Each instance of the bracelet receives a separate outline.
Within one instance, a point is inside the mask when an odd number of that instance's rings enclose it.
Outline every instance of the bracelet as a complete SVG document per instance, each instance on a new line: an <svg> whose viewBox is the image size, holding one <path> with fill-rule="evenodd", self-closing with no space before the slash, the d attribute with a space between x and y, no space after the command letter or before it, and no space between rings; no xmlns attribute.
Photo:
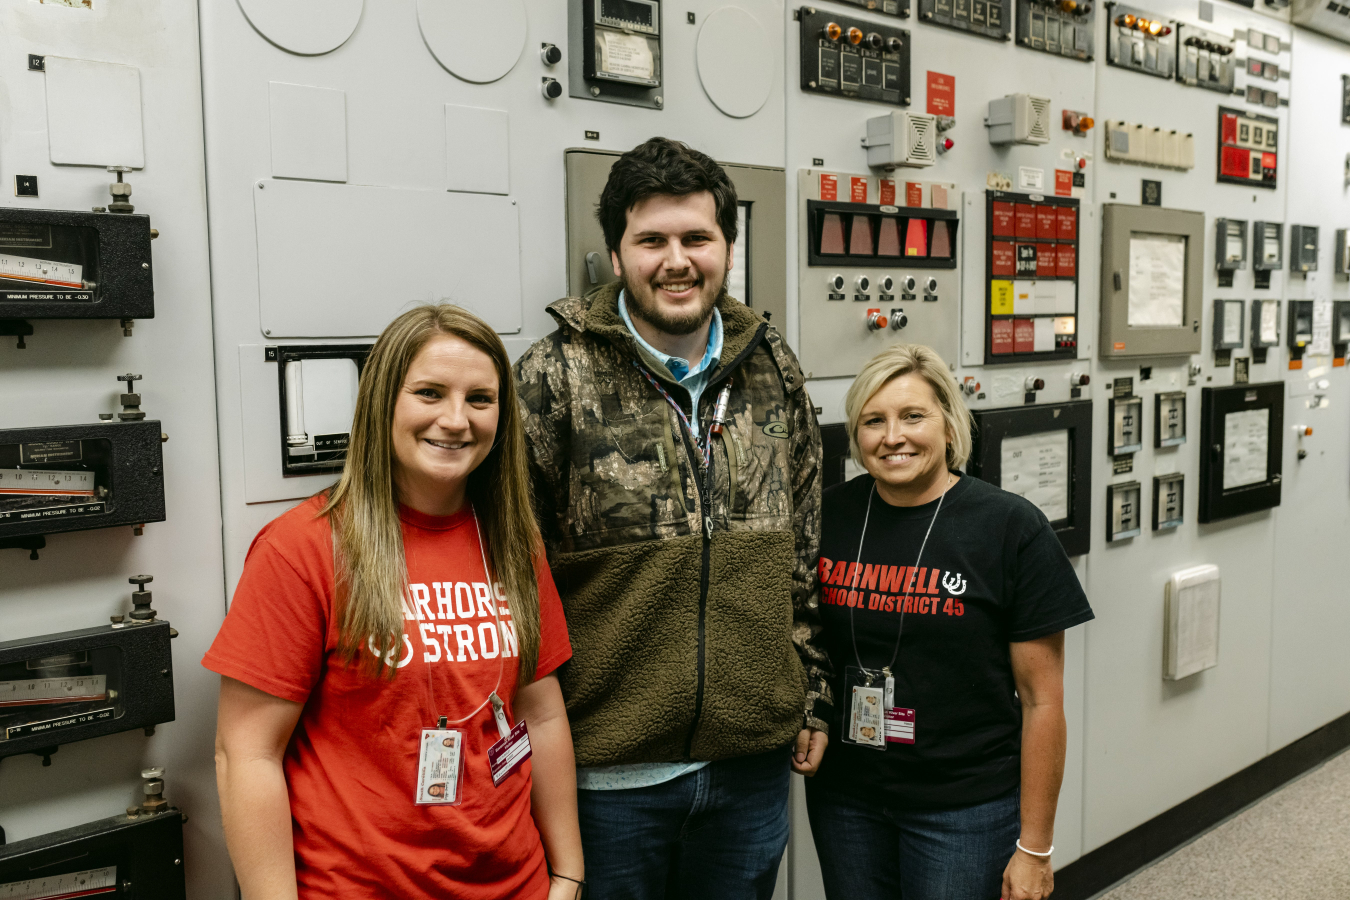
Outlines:
<svg viewBox="0 0 1350 900"><path fill-rule="evenodd" d="M558 877L571 882L584 886L586 883L585 881L566 876L556 872L549 873L554 877Z"/></svg>
<svg viewBox="0 0 1350 900"><path fill-rule="evenodd" d="M1021 844L1020 839L1015 841L1017 849L1018 849L1029 855L1040 858L1048 858L1053 854L1054 850L1053 843L1048 851L1040 852L1030 850Z"/></svg>

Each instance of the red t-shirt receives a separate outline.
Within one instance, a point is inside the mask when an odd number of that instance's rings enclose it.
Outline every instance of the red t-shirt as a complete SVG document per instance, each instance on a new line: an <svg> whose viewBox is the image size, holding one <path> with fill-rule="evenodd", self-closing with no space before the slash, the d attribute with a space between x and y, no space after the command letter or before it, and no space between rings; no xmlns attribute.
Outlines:
<svg viewBox="0 0 1350 900"><path fill-rule="evenodd" d="M460 805L414 805L421 729L435 727L437 715L457 720L481 704L497 683L499 666L505 662L498 694L506 701L510 723L518 666L514 625L499 587L488 585L471 510L440 518L400 508L411 601L405 605L405 632L393 682L341 661L333 596L332 540L329 519L315 517L322 504L316 497L270 522L254 539L227 618L203 662L207 668L304 707L283 759L292 816L298 887L300 898L367 897L544 898L549 890L544 850L530 811L531 765L528 761L495 788L485 755L499 737L490 705L458 728L465 732ZM561 603L543 557L537 563L542 635L536 678L549 674L572 655ZM495 626L491 603L499 602L501 632Z"/></svg>

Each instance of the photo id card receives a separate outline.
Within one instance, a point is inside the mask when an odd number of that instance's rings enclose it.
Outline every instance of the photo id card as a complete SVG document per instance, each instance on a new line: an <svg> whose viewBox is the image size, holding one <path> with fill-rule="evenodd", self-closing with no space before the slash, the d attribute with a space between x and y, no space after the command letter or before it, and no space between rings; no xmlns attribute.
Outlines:
<svg viewBox="0 0 1350 900"><path fill-rule="evenodd" d="M503 737L488 749L488 759L494 786L499 786L509 775L531 757L532 751L525 721L522 719Z"/></svg>
<svg viewBox="0 0 1350 900"><path fill-rule="evenodd" d="M884 692L882 688L856 685L852 688L851 711L849 726L849 738L856 743L884 748L883 712Z"/></svg>
<svg viewBox="0 0 1350 900"><path fill-rule="evenodd" d="M457 805L460 801L460 783L464 736L461 731L450 729L422 729L415 800L416 805Z"/></svg>
<svg viewBox="0 0 1350 900"><path fill-rule="evenodd" d="M893 707L886 710L885 717L885 739L887 743L915 744L915 710Z"/></svg>

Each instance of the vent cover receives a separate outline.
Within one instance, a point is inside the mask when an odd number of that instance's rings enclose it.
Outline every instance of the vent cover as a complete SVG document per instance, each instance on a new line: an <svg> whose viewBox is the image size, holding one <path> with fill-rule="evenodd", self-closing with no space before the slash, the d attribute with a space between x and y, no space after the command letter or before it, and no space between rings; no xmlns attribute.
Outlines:
<svg viewBox="0 0 1350 900"><path fill-rule="evenodd" d="M925 165L934 163L936 159L934 136L936 129L935 117L929 116L908 115L908 142L907 155L910 165Z"/></svg>
<svg viewBox="0 0 1350 900"><path fill-rule="evenodd" d="M1028 140L1037 143L1048 143L1050 139L1050 99L1031 96L1028 97L1030 109L1030 125L1028 133Z"/></svg>

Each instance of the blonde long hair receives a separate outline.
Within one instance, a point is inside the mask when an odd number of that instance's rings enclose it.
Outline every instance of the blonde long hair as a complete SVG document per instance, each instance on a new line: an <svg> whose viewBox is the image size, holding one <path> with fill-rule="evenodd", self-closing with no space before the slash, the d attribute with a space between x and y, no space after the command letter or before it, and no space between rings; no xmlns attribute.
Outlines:
<svg viewBox="0 0 1350 900"><path fill-rule="evenodd" d="M339 651L350 663L368 643L379 652L370 665L393 678L398 666L381 663L399 656L408 579L394 478L395 457L391 432L395 406L412 361L433 336L449 335L461 338L491 357L499 377L497 445L469 476L466 493L481 526L492 581L499 582L507 598L516 633L519 658L518 686L529 683L535 674L540 644L539 602L535 558L542 545L533 511L523 429L515 382L504 345L491 326L473 314L452 304L415 307L396 318L377 339L361 375L344 471L319 514L330 518L334 532L335 574L339 612Z"/></svg>
<svg viewBox="0 0 1350 900"><path fill-rule="evenodd" d="M924 378L932 389L943 415L947 434L946 463L949 469L959 469L967 462L972 448L972 416L962 399L960 389L948 366L935 351L925 345L913 344L893 344L877 354L862 367L846 394L845 409L852 459L862 466L862 459L857 440L858 421L865 405L884 386L895 378L914 372Z"/></svg>

